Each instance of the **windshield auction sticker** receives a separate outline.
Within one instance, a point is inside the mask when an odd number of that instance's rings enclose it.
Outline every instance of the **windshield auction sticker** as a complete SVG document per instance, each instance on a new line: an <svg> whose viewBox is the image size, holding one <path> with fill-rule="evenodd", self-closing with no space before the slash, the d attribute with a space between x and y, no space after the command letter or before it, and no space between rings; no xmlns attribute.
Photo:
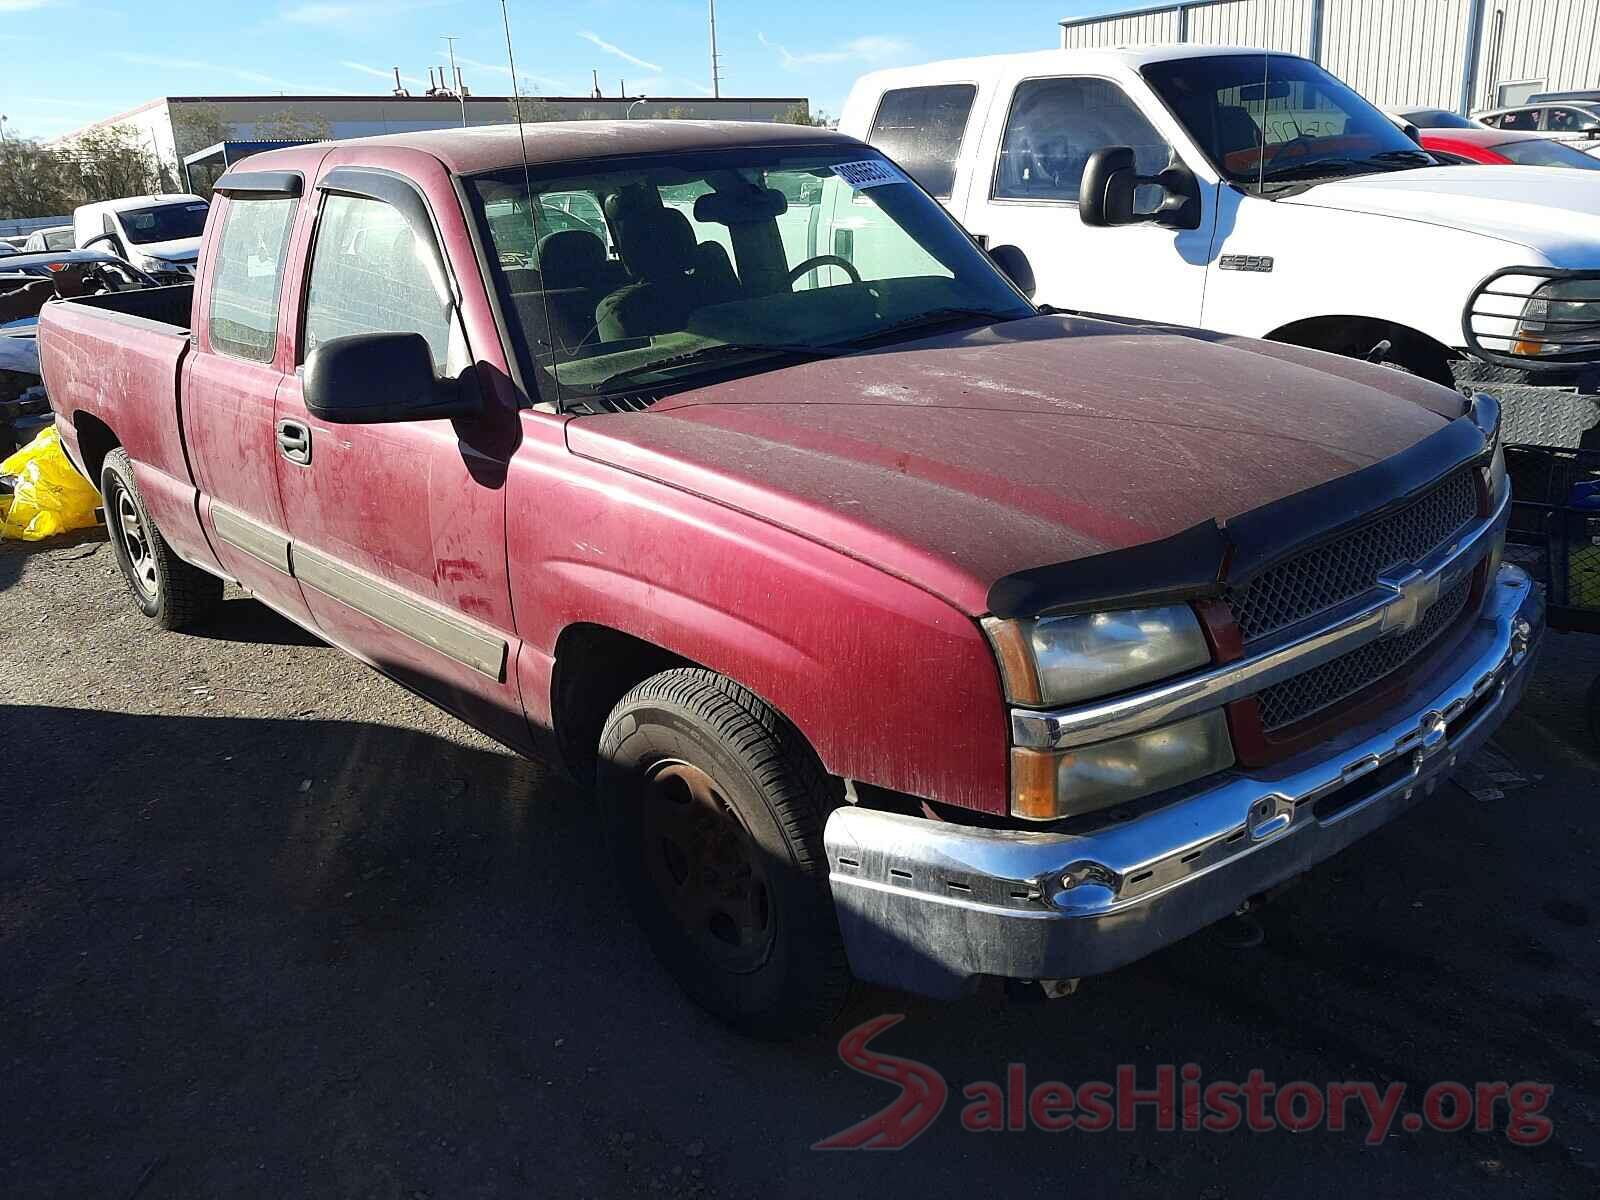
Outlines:
<svg viewBox="0 0 1600 1200"><path fill-rule="evenodd" d="M855 190L862 190L883 185L909 182L908 177L891 163L884 160L864 160L833 165L831 170Z"/></svg>

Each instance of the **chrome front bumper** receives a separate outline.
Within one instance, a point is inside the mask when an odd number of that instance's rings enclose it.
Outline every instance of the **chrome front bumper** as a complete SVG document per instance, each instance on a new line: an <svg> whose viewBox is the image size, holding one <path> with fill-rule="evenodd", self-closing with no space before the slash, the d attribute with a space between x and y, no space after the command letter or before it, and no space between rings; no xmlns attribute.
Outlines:
<svg viewBox="0 0 1600 1200"><path fill-rule="evenodd" d="M1491 735L1521 696L1543 629L1543 600L1522 570L1502 566L1460 651L1382 716L1268 771L1230 771L1148 812L1083 834L978 828L853 807L835 810L824 829L833 896L853 971L859 978L937 996L958 996L983 975L1032 980L1079 977L1114 970L1232 913L1243 901L1324 860L1414 804Z"/></svg>

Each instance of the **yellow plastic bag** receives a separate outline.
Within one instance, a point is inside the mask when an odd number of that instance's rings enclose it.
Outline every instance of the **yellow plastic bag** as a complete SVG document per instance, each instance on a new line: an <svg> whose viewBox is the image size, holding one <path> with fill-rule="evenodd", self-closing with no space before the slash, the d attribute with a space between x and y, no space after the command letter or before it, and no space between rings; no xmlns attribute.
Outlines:
<svg viewBox="0 0 1600 1200"><path fill-rule="evenodd" d="M0 463L0 474L16 476L13 496L0 495L0 538L33 541L96 525L95 510L100 504L100 496L71 463L62 447L55 426L46 427L28 444Z"/></svg>

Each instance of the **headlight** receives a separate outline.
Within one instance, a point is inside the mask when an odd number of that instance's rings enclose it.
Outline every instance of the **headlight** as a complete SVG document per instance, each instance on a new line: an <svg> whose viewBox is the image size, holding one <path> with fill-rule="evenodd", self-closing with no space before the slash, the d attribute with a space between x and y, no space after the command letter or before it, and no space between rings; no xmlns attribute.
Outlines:
<svg viewBox="0 0 1600 1200"><path fill-rule="evenodd" d="M1548 357L1600 350L1600 279L1570 279L1553 281L1539 287L1524 308L1512 346L1512 353L1533 357Z"/></svg>
<svg viewBox="0 0 1600 1200"><path fill-rule="evenodd" d="M1012 816L1040 821L1078 815L1110 807L1232 767L1235 759L1225 715L1220 709L1162 727L1106 742L1057 753L1016 748L1012 752Z"/></svg>
<svg viewBox="0 0 1600 1200"><path fill-rule="evenodd" d="M1103 697L1208 664L1212 656L1195 613L1186 605L1167 606L1009 621L990 620L984 623L999 659L1008 699L1022 705L1058 705Z"/></svg>

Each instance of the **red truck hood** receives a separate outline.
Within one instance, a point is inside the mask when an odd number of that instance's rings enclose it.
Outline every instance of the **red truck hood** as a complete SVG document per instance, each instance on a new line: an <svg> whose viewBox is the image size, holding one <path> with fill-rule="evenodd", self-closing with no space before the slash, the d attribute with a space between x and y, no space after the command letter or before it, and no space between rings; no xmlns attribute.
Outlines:
<svg viewBox="0 0 1600 1200"><path fill-rule="evenodd" d="M1400 373L1291 347L1213 335L1048 316L814 362L672 395L643 413L580 417L567 424L570 450L749 512L925 587L975 616L984 613L988 588L1002 575L1158 540L1213 518L1221 521L1371 465L1420 441L1461 412L1459 395Z"/></svg>

